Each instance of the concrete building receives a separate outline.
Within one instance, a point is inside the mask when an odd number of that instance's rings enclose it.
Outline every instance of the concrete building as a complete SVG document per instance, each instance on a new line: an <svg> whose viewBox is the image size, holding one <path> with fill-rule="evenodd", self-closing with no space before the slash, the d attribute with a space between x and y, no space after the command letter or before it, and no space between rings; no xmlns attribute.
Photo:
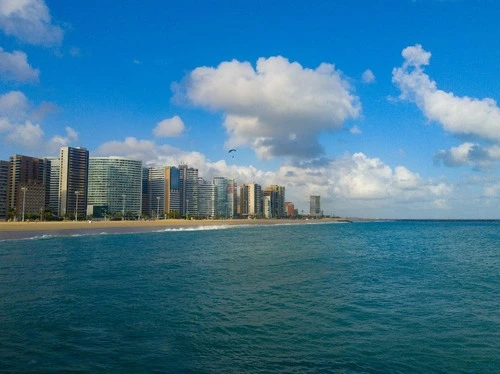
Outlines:
<svg viewBox="0 0 500 374"><path fill-rule="evenodd" d="M263 190L263 196L270 196L270 212L271 218L282 218L286 216L285 205L285 187L276 185L272 185Z"/></svg>
<svg viewBox="0 0 500 374"><path fill-rule="evenodd" d="M46 184L46 210L48 210L54 215L58 215L59 209L59 188L60 166L60 159L53 157L51 158L46 158L47 175Z"/></svg>
<svg viewBox="0 0 500 374"><path fill-rule="evenodd" d="M7 216L12 209L16 218L21 220L24 211L25 216L32 215L40 216L40 209L45 209L45 183L47 176L46 162L44 159L21 155L15 155L10 158L7 185Z"/></svg>
<svg viewBox="0 0 500 374"><path fill-rule="evenodd" d="M200 217L209 218L214 218L216 210L216 204L218 200L217 189L214 183L199 178L198 185L198 212Z"/></svg>
<svg viewBox="0 0 500 374"><path fill-rule="evenodd" d="M60 152L59 204L59 216L68 216L75 217L75 213L79 214L77 218L85 219L87 210L87 194L88 180L89 158L89 153L87 149L79 147L61 147Z"/></svg>
<svg viewBox="0 0 500 374"><path fill-rule="evenodd" d="M140 161L116 157L91 157L89 161L88 190L88 197L87 204L91 207L105 207L107 214L116 215L130 215L136 218L140 216L142 208L142 162ZM93 208L91 212L95 215Z"/></svg>
<svg viewBox="0 0 500 374"><path fill-rule="evenodd" d="M8 210L7 203L7 192L8 180L9 162L7 161L0 160L0 220L6 219Z"/></svg>
<svg viewBox="0 0 500 374"><path fill-rule="evenodd" d="M198 203L198 169L188 167L187 165L179 165L180 179L180 189L181 197L180 195L181 209L181 215L199 216Z"/></svg>
<svg viewBox="0 0 500 374"><path fill-rule="evenodd" d="M245 216L258 218L262 217L262 191L261 186L255 183L249 184L243 184L240 188L240 212L241 216L245 217Z"/></svg>
<svg viewBox="0 0 500 374"><path fill-rule="evenodd" d="M309 214L313 217L318 217L322 216L322 214L320 202L320 196L310 196L310 212Z"/></svg>
<svg viewBox="0 0 500 374"><path fill-rule="evenodd" d="M233 218L236 213L236 198L237 196L236 183L233 179L229 179L222 177L214 177L213 182L216 188L217 199L215 205L216 213L215 211L216 217L225 218Z"/></svg>
<svg viewBox="0 0 500 374"><path fill-rule="evenodd" d="M155 218L161 218L168 214L176 212L179 217L182 213L181 204L180 174L178 168L171 166L163 166L161 167L150 167L148 170L148 198L150 206L149 207L148 215Z"/></svg>
<svg viewBox="0 0 500 374"><path fill-rule="evenodd" d="M294 204L291 202L285 202L285 206L286 214L288 217L295 217L298 215L298 211L295 208Z"/></svg>

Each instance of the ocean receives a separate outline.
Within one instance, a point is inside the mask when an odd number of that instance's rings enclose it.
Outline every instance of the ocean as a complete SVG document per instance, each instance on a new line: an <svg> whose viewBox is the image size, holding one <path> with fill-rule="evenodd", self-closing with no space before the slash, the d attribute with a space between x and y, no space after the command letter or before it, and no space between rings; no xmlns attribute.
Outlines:
<svg viewBox="0 0 500 374"><path fill-rule="evenodd" d="M98 233L91 235L45 236L28 239L0 241L0 369L2 373L45 372L278 373L500 373L500 221L408 221L213 227L133 233Z"/></svg>

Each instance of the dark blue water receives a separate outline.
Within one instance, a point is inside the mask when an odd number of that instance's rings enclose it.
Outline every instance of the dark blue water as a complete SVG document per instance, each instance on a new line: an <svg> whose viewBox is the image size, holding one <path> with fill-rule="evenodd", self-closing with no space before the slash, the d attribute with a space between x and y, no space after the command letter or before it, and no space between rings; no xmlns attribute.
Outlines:
<svg viewBox="0 0 500 374"><path fill-rule="evenodd" d="M286 373L499 373L500 366L500 222L377 222L371 223L239 227L217 230L121 234L6 241L0 242L0 372L35 372L73 371L96 372Z"/></svg>

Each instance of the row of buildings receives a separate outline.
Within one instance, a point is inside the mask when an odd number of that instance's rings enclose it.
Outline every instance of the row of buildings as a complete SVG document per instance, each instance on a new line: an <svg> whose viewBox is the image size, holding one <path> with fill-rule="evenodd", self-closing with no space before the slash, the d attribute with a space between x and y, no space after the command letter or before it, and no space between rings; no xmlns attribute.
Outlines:
<svg viewBox="0 0 500 374"><path fill-rule="evenodd" d="M0 219L15 220L23 220L35 217L45 219L57 218L74 219L83 219L89 216L100 218L114 217L136 219L142 217L159 218L172 217L229 218L239 217L282 218L298 215L293 203L285 201L285 187L274 185L263 188L257 183L242 184L239 189L234 179L222 177L215 177L210 181L205 180L198 175L198 170L187 165L154 167L144 167L141 161L115 157L90 157L87 149L79 147L61 147L59 157L49 158L42 158L19 155L12 156L9 161L0 161ZM319 196L311 196L311 215L319 215Z"/></svg>

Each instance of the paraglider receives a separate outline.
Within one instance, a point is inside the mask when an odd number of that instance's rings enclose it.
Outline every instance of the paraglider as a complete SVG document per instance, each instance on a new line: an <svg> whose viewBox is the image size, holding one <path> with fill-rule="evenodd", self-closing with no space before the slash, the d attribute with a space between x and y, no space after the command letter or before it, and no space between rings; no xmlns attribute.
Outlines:
<svg viewBox="0 0 500 374"><path fill-rule="evenodd" d="M230 154L233 152L236 152L236 149L231 149L227 152ZM234 155L232 155L232 158L234 158Z"/></svg>

